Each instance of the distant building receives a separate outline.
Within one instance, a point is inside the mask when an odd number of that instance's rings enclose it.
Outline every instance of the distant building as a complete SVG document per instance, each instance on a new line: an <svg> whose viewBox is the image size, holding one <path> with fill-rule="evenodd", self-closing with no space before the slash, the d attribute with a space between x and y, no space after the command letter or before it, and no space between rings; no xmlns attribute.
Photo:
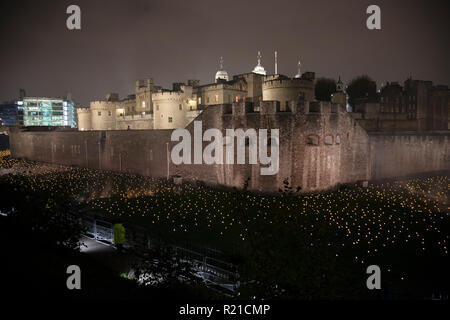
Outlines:
<svg viewBox="0 0 450 320"><path fill-rule="evenodd" d="M297 74L294 78L279 74L268 75L261 62L262 54L258 52L257 65L251 72L235 75L231 78L224 68L224 59L220 56L219 63L219 69L215 74L214 83L200 85L199 80L188 80L187 85L182 82L174 82L171 90L163 89L153 84L153 79L140 80L136 81L135 93L122 100L117 94L108 94L104 100L91 101L90 108L77 108L78 118L78 127L80 131L89 130L165 129L184 128L203 111L212 105L229 104L243 101L258 104L263 101L279 101L281 110L286 112L290 101L312 101L314 97L314 90L315 72L300 73L300 64Z"/></svg>
<svg viewBox="0 0 450 320"><path fill-rule="evenodd" d="M404 83L403 87L397 82L389 82L380 89L379 94L379 101L362 101L355 106L354 118L360 120L360 124L367 130L374 131L415 131L438 130L446 130L449 128L450 106L450 91L448 87L440 85L436 86L430 81L407 79Z"/></svg>
<svg viewBox="0 0 450 320"><path fill-rule="evenodd" d="M345 87L339 75L339 79L336 85L336 92L331 95L331 102L336 104L340 104L347 107L346 108L346 109L349 113L351 110L347 100L347 95L345 91Z"/></svg>
<svg viewBox="0 0 450 320"><path fill-rule="evenodd" d="M22 110L18 111L21 109L21 105L20 107L17 102L9 102L0 105L0 119L1 125L8 126L12 126L16 125L23 124L23 114Z"/></svg>
<svg viewBox="0 0 450 320"><path fill-rule="evenodd" d="M75 128L77 127L77 116L75 108L75 104L72 100L60 98L36 97L24 97L22 101L18 101L18 109L23 112L23 126L65 126Z"/></svg>

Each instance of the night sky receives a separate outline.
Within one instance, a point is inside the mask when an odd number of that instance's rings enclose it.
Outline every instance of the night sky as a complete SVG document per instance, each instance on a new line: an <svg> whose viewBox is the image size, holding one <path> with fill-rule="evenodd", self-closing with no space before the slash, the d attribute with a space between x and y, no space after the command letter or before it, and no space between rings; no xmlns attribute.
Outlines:
<svg viewBox="0 0 450 320"><path fill-rule="evenodd" d="M225 57L225 69L231 75L251 71L256 64L256 52L261 49L263 56L263 65L270 74L274 72L273 51L278 50L279 73L295 76L297 60L302 59L303 71L315 71L316 75L336 78L340 75L345 82L358 75L367 74L380 83L388 81L404 81L409 75L416 79L431 80L436 84L450 84L450 1L396 0L383 1L345 0L291 0L227 1L207 0L203 1L103 0L40 1L2 0L0 6L0 101L17 99L19 88L24 88L29 96L62 96L69 92L76 101L87 106L89 101L103 98L107 92L117 92L122 96L133 93L136 79L152 77L157 85L170 89L172 82L185 82L189 79L200 79L203 84L213 82L220 55ZM66 27L66 7L74 3L81 7L81 31L69 31ZM381 30L372 31L366 28L366 7L374 3L381 7Z"/></svg>

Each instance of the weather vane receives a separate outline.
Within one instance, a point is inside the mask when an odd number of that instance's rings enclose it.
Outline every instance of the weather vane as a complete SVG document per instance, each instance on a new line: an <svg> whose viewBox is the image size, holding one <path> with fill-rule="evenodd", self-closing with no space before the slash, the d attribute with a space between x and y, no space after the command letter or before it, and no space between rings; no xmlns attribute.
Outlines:
<svg viewBox="0 0 450 320"><path fill-rule="evenodd" d="M258 51L257 60L258 58L258 66L262 65L261 64L261 60L262 56L260 51Z"/></svg>

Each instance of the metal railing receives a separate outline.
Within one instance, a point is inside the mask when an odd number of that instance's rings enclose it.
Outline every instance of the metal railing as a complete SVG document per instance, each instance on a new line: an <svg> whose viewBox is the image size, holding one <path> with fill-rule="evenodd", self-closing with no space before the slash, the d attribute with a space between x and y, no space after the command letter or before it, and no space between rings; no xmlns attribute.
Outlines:
<svg viewBox="0 0 450 320"><path fill-rule="evenodd" d="M189 243L181 244L172 245L175 251L181 258L186 260L193 266L193 270L201 277L207 285L217 286L230 291L234 291L239 285L239 276L235 266L231 263L218 258L224 254L217 250L209 248L201 247ZM85 236L109 245L114 245L113 222L109 221L107 217L101 216L86 212L72 212L71 216L79 220L83 227ZM137 256L143 256L158 240L146 229L140 226L126 224L126 240L124 247L132 250Z"/></svg>

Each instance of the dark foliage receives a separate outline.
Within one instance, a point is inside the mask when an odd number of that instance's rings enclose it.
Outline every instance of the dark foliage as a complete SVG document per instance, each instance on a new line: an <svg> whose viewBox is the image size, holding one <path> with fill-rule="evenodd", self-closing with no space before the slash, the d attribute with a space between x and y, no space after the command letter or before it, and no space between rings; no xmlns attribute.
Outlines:
<svg viewBox="0 0 450 320"><path fill-rule="evenodd" d="M376 83L370 77L366 75L362 75L352 80L349 84L347 88L347 92L349 97L349 103L353 108L356 102L361 99L365 99L369 102L373 102L377 100Z"/></svg>
<svg viewBox="0 0 450 320"><path fill-rule="evenodd" d="M321 101L331 101L331 96L335 91L336 93L336 81L333 79L323 78L319 78L316 83L315 86L315 96L316 100Z"/></svg>

